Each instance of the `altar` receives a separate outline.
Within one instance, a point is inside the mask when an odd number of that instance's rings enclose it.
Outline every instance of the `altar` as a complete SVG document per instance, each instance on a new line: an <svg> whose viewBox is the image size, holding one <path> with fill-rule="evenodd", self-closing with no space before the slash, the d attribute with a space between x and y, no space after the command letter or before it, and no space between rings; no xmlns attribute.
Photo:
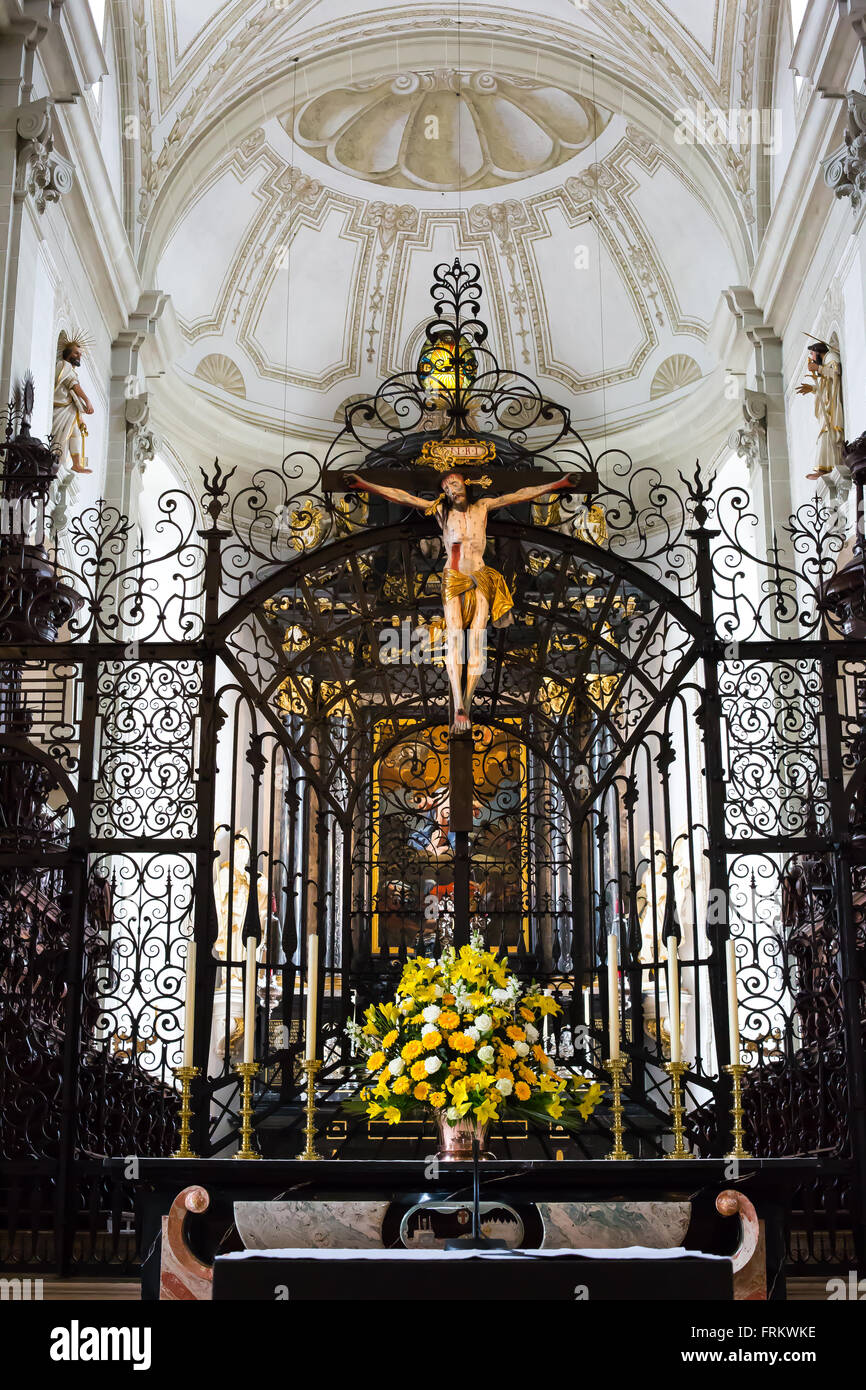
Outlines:
<svg viewBox="0 0 866 1390"><path fill-rule="evenodd" d="M319 1251L440 1251L471 1229L473 1166L457 1162L432 1169L430 1160L323 1160L315 1164L266 1160L246 1166L222 1159L203 1161L143 1160L136 1189L136 1212L148 1257L142 1274L145 1298L212 1298L215 1263L223 1254ZM732 1262L732 1298L754 1300L784 1297L785 1228L793 1192L811 1170L810 1160L752 1160L744 1163L734 1188L725 1162L699 1159L689 1162L637 1161L625 1171L605 1160L512 1162L491 1159L480 1167L481 1230L504 1240L513 1253L592 1250L600 1257L631 1249L654 1250L667 1259L675 1252L722 1257ZM831 1181L832 1163L824 1172Z"/></svg>

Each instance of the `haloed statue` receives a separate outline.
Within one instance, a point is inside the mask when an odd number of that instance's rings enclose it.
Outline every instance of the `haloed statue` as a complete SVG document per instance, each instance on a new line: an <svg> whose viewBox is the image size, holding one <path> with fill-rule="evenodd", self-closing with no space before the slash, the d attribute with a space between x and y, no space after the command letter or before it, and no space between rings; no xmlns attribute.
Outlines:
<svg viewBox="0 0 866 1390"><path fill-rule="evenodd" d="M441 531L447 559L441 589L446 632L446 663L454 706L453 733L463 734L471 732L469 712L474 693L484 669L484 637L489 619L497 629L513 622L513 599L503 575L484 563L488 513L513 504L528 502L555 491L575 486L568 474L560 480L498 496L470 501L465 477L456 470L443 476L441 495L432 502L400 489L372 483L353 472L348 478L355 486L398 504L415 508L435 516ZM464 682L463 631L468 631L468 658Z"/></svg>
<svg viewBox="0 0 866 1390"><path fill-rule="evenodd" d="M813 480L831 474L841 464L844 435L841 384L841 361L838 351L822 340L811 341L808 348L807 369L812 379L797 386L797 395L814 394L815 414L820 426L815 470L806 476Z"/></svg>
<svg viewBox="0 0 866 1390"><path fill-rule="evenodd" d="M89 345L89 341L84 333L61 334L58 343L58 356L55 376L51 438L52 449L60 458L61 464L66 463L67 453L71 459L72 471L76 473L90 473L85 457L85 442L88 432L81 415L93 415L94 407L80 384L78 373L84 353Z"/></svg>

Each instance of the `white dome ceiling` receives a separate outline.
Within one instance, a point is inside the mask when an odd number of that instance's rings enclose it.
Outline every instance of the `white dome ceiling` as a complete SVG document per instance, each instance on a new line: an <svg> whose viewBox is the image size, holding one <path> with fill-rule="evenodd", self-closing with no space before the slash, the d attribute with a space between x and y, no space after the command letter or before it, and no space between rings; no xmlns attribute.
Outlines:
<svg viewBox="0 0 866 1390"><path fill-rule="evenodd" d="M149 121L149 172L140 217L142 261L153 282L170 294L182 336L178 361L154 392L162 419L188 429L193 392L201 431L219 426L236 441L259 429L330 438L341 404L412 364L427 318L433 265L456 256L479 263L493 351L571 409L578 429L633 427L694 398L694 419L708 414L697 398L720 368L709 339L723 289L742 280L748 270L748 182L726 153L676 144L673 112L700 91L716 103L733 79L737 7L732 0L608 3L604 32L593 30L592 11L544 0L539 13L492 5L461 6L459 34L452 13L393 5L359 16L347 3L309 4L289 20L269 3L220 4L213 0L149 0L158 57L154 77L158 98Z"/></svg>

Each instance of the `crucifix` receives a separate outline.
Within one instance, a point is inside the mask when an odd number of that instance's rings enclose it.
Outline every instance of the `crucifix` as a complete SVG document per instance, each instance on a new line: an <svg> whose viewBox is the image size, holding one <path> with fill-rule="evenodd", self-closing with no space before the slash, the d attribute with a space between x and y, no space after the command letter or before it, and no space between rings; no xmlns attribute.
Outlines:
<svg viewBox="0 0 866 1390"><path fill-rule="evenodd" d="M487 536L487 517L492 511L516 504L529 502L549 493L585 485L585 475L567 475L497 496L482 497L471 502L463 473L455 470L443 475L440 495L432 502L398 487L373 482L354 472L347 475L350 484L394 503L413 508L435 517L442 533L446 559L441 591L446 633L446 664L451 690L454 715L451 731L456 735L471 734L470 705L485 665L484 644L489 620L499 629L513 622L513 599L503 575L483 562ZM464 662L464 632L467 636Z"/></svg>

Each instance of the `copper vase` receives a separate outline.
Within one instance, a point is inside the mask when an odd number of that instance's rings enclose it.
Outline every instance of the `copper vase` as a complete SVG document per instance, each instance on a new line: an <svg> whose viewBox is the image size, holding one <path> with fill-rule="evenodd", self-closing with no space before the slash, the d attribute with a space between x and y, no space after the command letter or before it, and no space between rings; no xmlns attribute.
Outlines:
<svg viewBox="0 0 866 1390"><path fill-rule="evenodd" d="M472 1162L473 1156L473 1141L478 1140L479 1159L486 1159L492 1157L486 1150L488 1123L479 1122L474 1116L468 1114L452 1122L447 1120L443 1112L439 1112L436 1117L439 1137L439 1149L436 1156L439 1161Z"/></svg>

